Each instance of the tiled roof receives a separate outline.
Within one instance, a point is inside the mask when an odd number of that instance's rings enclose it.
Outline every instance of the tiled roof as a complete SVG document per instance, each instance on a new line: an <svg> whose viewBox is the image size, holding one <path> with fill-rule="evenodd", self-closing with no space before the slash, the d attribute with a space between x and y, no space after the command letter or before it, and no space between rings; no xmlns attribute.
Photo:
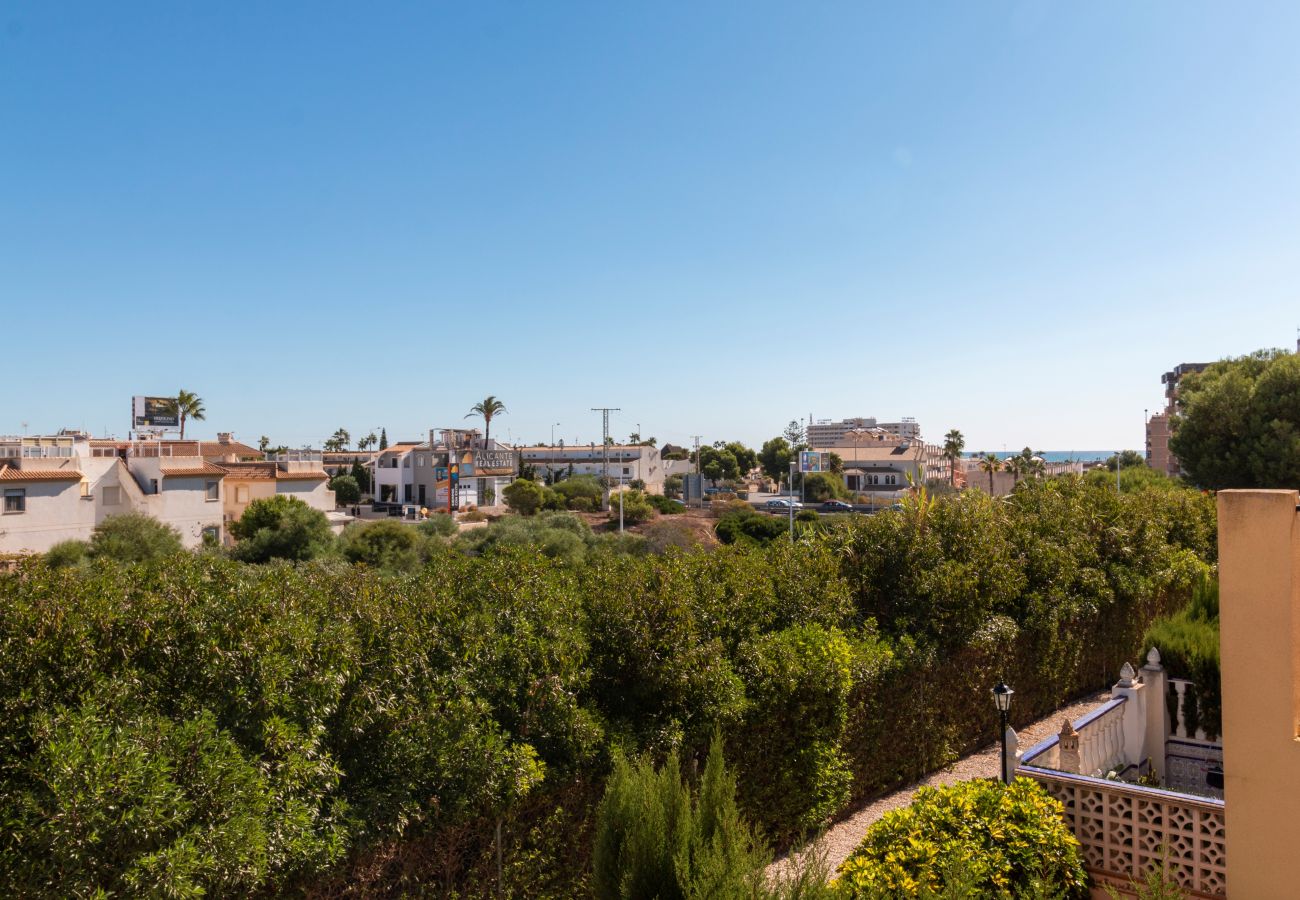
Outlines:
<svg viewBox="0 0 1300 900"><path fill-rule="evenodd" d="M226 472L228 477L249 480L273 480L276 476L276 463L250 462L242 462L240 463L222 463L218 465Z"/></svg>
<svg viewBox="0 0 1300 900"><path fill-rule="evenodd" d="M322 470L283 471L274 463L248 462L224 463L218 465L229 477L246 480L327 480L330 476Z"/></svg>
<svg viewBox="0 0 1300 900"><path fill-rule="evenodd" d="M278 480L326 480L330 477L325 473L321 471L306 471L288 472L276 470L275 477Z"/></svg>
<svg viewBox="0 0 1300 900"><path fill-rule="evenodd" d="M171 466L164 466L160 467L161 474L165 477L223 476L227 474L225 469L220 466L209 463L199 465Z"/></svg>
<svg viewBox="0 0 1300 900"><path fill-rule="evenodd" d="M0 468L0 481L17 482L40 481L78 481L82 480L82 474L79 470L71 469L24 469L3 464Z"/></svg>

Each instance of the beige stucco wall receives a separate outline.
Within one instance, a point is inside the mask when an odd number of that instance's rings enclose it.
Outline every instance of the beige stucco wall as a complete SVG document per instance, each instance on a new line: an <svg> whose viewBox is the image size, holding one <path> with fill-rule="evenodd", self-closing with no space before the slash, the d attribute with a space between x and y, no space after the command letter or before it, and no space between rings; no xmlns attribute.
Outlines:
<svg viewBox="0 0 1300 900"><path fill-rule="evenodd" d="M227 474L222 489L222 501L223 515L227 523L239 520L251 502L260 499L264 499L274 496L276 492L276 483L270 479L261 479L241 478Z"/></svg>
<svg viewBox="0 0 1300 900"><path fill-rule="evenodd" d="M1300 531L1297 526L1297 492L1293 490L1225 491L1218 494L1221 615L1221 639L1228 896L1254 900L1281 900L1298 896L1294 866L1300 846L1300 680Z"/></svg>

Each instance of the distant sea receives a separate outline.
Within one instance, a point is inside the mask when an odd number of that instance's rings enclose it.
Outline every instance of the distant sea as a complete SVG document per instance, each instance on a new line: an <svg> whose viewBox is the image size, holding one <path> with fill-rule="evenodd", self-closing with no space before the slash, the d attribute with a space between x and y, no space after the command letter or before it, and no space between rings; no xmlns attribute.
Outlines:
<svg viewBox="0 0 1300 900"><path fill-rule="evenodd" d="M1061 451L1043 451L1039 454L1047 462L1065 462L1070 461L1093 462L1103 461L1115 454L1115 450L1073 450ZM992 452L1001 458L1017 454L1019 450L1005 449L1007 450L980 451L968 452L964 454L967 458L982 456L987 452Z"/></svg>

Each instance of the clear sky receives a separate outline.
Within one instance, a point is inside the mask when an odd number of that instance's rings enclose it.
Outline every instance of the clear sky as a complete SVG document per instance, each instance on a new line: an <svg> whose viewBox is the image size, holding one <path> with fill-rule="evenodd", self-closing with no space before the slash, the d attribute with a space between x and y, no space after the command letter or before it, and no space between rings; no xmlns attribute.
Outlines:
<svg viewBox="0 0 1300 900"><path fill-rule="evenodd" d="M1140 447L1144 409L1161 404L1160 374L1172 365L1294 343L1300 297L1300 5L1178 2L728 3L348 3L14 2L0 2L0 433L79 427L125 435L131 395L197 391L209 412L196 431L303 445L344 426L356 434L385 425L392 441L458 422L474 401L494 393L509 406L493 431L516 439L600 440L595 406L618 406L613 428L682 443L692 434L759 443L794 417L916 416L929 439L960 427L972 449Z"/></svg>

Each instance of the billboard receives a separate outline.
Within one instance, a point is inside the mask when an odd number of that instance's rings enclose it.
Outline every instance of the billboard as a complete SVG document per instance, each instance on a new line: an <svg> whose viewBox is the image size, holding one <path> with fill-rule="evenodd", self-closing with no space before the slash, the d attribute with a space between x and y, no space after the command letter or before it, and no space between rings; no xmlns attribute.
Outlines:
<svg viewBox="0 0 1300 900"><path fill-rule="evenodd" d="M799 471L803 473L819 473L825 471L826 462L824 453L815 451L800 451Z"/></svg>
<svg viewBox="0 0 1300 900"><path fill-rule="evenodd" d="M133 400L133 428L179 428L179 417L175 398L161 397L135 396Z"/></svg>

